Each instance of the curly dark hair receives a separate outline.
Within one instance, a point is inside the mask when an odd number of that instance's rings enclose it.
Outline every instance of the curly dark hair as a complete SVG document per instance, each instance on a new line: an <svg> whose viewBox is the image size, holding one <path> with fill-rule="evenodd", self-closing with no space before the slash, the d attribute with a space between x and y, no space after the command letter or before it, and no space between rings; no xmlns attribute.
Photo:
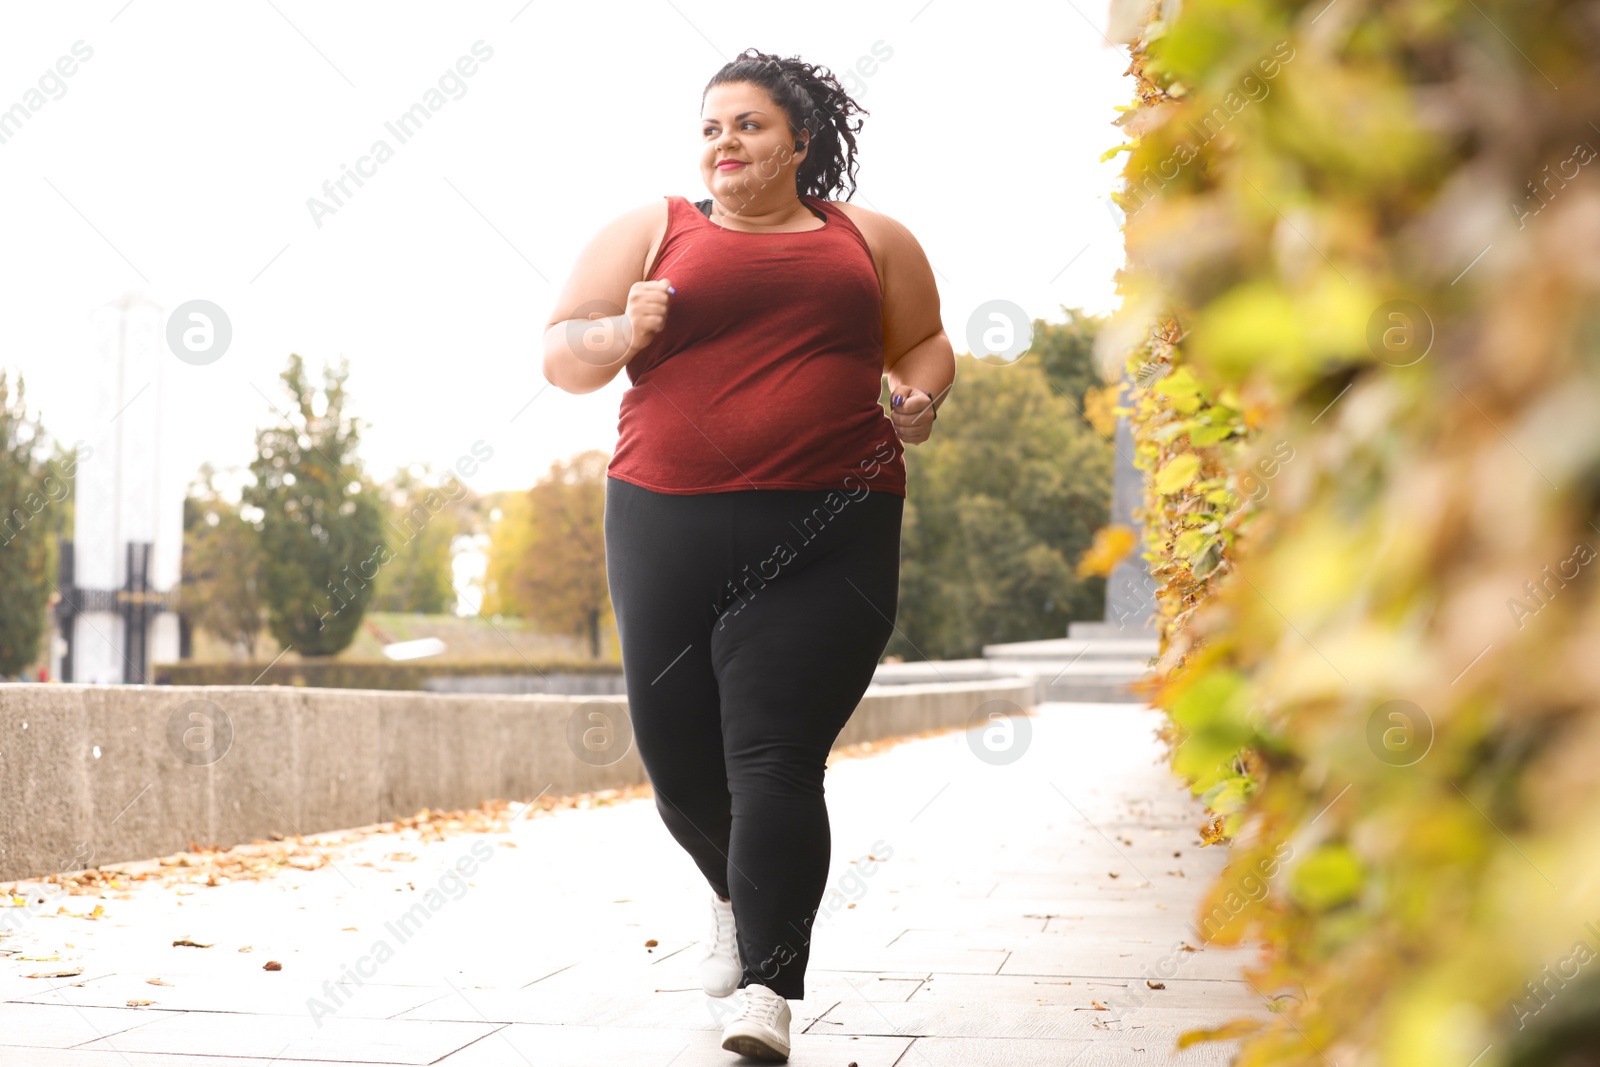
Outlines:
<svg viewBox="0 0 1600 1067"><path fill-rule="evenodd" d="M856 136L863 124L859 118L851 126L850 115L871 114L848 95L828 67L803 62L798 56L783 58L748 48L719 70L707 84L701 102L714 86L726 83L749 83L762 87L787 114L791 133L798 141L801 129L810 133L809 149L797 172L797 194L829 199L849 181L847 200L855 193Z"/></svg>

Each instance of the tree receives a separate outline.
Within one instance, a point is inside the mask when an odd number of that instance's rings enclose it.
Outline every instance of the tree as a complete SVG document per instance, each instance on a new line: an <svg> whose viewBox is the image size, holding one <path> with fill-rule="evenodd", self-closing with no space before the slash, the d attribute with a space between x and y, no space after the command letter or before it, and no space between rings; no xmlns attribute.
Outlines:
<svg viewBox="0 0 1600 1067"><path fill-rule="evenodd" d="M257 456L250 468L256 482L245 490L245 502L252 507L262 555L262 587L270 631L278 641L305 656L334 655L352 642L372 594L379 570L392 558L383 533L380 508L357 459L360 421L344 416L348 362L324 369L321 395L308 380L301 356L292 354L281 376L293 402L280 424L257 432Z"/></svg>
<svg viewBox="0 0 1600 1067"><path fill-rule="evenodd" d="M261 629L263 608L260 539L255 527L240 516L239 507L226 500L214 485L215 471L205 464L186 498L183 571L180 596L183 612L193 625L201 627L231 645L241 648L249 659L255 658L256 640Z"/></svg>
<svg viewBox="0 0 1600 1067"><path fill-rule="evenodd" d="M1103 317L1085 314L1082 310L1062 307L1067 321L1056 323L1034 320L1032 343L1024 361L1035 362L1043 369L1050 384L1071 403L1080 415L1086 415L1086 397L1103 386L1093 356L1095 340L1105 321Z"/></svg>
<svg viewBox="0 0 1600 1067"><path fill-rule="evenodd" d="M379 572L376 591L370 606L372 610L440 615L456 604L451 548L455 537L466 530L473 501L471 490L451 473L441 482L427 466L399 470L384 487L382 494L393 560Z"/></svg>
<svg viewBox="0 0 1600 1067"><path fill-rule="evenodd" d="M57 496L52 487L59 480L50 476L40 457L46 439L42 424L26 412L24 380L17 378L14 398L5 372L0 370L0 677L15 676L35 662L47 623L46 610L51 589L49 572L53 556L50 521L39 516Z"/></svg>
<svg viewBox="0 0 1600 1067"><path fill-rule="evenodd" d="M484 501L488 508L490 544L484 578L484 594L479 613L490 617L502 615L522 616L522 608L518 598L518 572L531 547L533 535L532 515L529 494L524 491L490 493Z"/></svg>
<svg viewBox="0 0 1600 1067"><path fill-rule="evenodd" d="M580 635L588 639L592 656L600 656L600 627L610 611L603 526L607 454L591 450L556 464L525 497L525 510L515 511L516 521L504 516L493 534L488 578L493 606L533 619L547 632ZM506 551L507 546L515 546L515 556Z"/></svg>
<svg viewBox="0 0 1600 1067"><path fill-rule="evenodd" d="M1110 516L1112 445L1073 412L1037 361L997 367L964 355L958 357L959 401L941 410L938 427L927 443L907 451L908 496L902 530L902 576L898 627L887 651L914 660L978 656L983 644L1060 636L1071 619L1098 619L1103 613L1104 579L1077 577L1075 563Z"/></svg>

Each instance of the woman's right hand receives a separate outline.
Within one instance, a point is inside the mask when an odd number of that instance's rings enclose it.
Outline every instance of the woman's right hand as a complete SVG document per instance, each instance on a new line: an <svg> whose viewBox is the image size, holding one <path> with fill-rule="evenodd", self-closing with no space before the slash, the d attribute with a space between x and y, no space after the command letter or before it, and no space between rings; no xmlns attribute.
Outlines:
<svg viewBox="0 0 1600 1067"><path fill-rule="evenodd" d="M625 312L625 334L629 339L626 358L630 358L649 344L664 328L668 309L670 280L665 278L634 282L629 290Z"/></svg>

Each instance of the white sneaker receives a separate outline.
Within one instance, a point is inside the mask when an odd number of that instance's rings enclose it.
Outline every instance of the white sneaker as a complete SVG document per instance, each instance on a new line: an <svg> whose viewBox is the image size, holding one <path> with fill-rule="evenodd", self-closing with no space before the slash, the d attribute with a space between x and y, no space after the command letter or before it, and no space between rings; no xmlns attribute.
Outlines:
<svg viewBox="0 0 1600 1067"><path fill-rule="evenodd" d="M722 1048L749 1057L773 1060L787 1060L790 1051L789 1028L792 1015L786 999L761 984L751 984L745 987L743 1011L725 1027Z"/></svg>
<svg viewBox="0 0 1600 1067"><path fill-rule="evenodd" d="M737 988L743 972L737 945L732 902L722 900L713 891L712 900L713 919L707 941L707 951L700 965L700 975L704 991L712 997L723 998L732 994Z"/></svg>

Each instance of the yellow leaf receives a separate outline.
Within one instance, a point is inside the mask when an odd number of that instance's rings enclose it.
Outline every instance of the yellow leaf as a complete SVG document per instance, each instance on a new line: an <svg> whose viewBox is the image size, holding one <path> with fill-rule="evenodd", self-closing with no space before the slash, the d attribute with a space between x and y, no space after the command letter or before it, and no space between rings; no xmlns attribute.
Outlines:
<svg viewBox="0 0 1600 1067"><path fill-rule="evenodd" d="M1092 387L1086 390L1084 397L1084 414L1093 427L1103 436L1108 437L1114 435L1116 423L1116 400L1120 385L1110 385L1098 388Z"/></svg>
<svg viewBox="0 0 1600 1067"><path fill-rule="evenodd" d="M1153 387L1154 391L1162 395L1173 398L1192 396L1199 392L1199 383L1187 367L1181 367L1158 380Z"/></svg>
<svg viewBox="0 0 1600 1067"><path fill-rule="evenodd" d="M1113 524L1100 528L1095 532L1092 544L1083 554L1076 569L1077 577L1099 576L1108 577L1117 563L1129 554L1135 546L1137 539L1135 532L1127 526Z"/></svg>
<svg viewBox="0 0 1600 1067"><path fill-rule="evenodd" d="M1179 1036L1176 1047L1180 1050L1202 1042L1230 1040L1248 1035L1262 1029L1264 1025L1263 1021L1248 1019L1237 1019L1213 1028L1187 1031Z"/></svg>
<svg viewBox="0 0 1600 1067"><path fill-rule="evenodd" d="M1194 480L1200 469L1200 458L1192 453L1182 453L1170 460L1161 470L1155 479L1155 487L1158 493L1169 495L1180 491Z"/></svg>

